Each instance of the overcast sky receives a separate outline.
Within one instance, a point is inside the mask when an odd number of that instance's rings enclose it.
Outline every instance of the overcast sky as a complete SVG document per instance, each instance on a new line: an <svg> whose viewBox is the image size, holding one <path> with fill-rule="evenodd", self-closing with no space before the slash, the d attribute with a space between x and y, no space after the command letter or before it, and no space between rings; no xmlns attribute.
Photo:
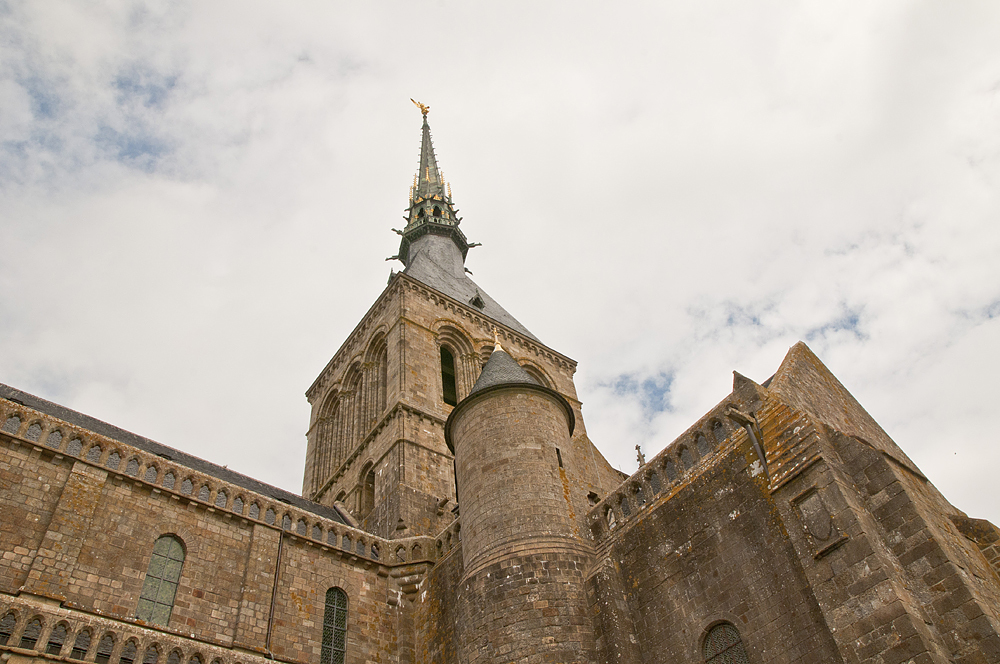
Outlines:
<svg viewBox="0 0 1000 664"><path fill-rule="evenodd" d="M309 409L303 393L383 289L399 242L396 235L418 157L420 116L408 98L428 103L438 156L474 248L467 263L479 284L546 344L580 361L577 383L590 436L616 467L633 472L636 443L655 454L730 392L733 369L763 382L795 341L804 340L958 508L1000 524L995 379L1000 367L1000 5L995 2L698 2L436 3L60 2L0 2L0 381L293 491L299 491Z"/></svg>

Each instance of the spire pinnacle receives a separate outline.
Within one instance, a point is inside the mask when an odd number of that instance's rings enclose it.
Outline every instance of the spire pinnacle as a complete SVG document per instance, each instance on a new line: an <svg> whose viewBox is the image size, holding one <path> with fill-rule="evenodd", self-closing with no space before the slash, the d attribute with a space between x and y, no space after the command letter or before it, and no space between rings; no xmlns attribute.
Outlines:
<svg viewBox="0 0 1000 664"><path fill-rule="evenodd" d="M428 119L429 106L410 99L422 112L421 143L419 162L410 191L410 198L406 216L407 224L404 230L398 257L409 266L409 248L411 243L428 234L451 237L460 253L459 266L463 263L470 245L464 235L458 228L460 222L452 201L450 187L445 181L436 159Z"/></svg>

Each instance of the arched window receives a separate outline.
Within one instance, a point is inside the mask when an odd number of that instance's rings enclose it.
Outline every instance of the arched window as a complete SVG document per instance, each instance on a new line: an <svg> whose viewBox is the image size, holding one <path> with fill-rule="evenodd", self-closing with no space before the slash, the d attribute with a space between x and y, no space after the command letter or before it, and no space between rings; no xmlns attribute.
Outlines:
<svg viewBox="0 0 1000 664"><path fill-rule="evenodd" d="M375 504L375 474L373 466L367 466L362 475L362 487L359 513L362 518L371 512Z"/></svg>
<svg viewBox="0 0 1000 664"><path fill-rule="evenodd" d="M441 346L440 349L443 397L445 403L453 406L457 404L456 374L454 357L451 351L445 346Z"/></svg>
<svg viewBox="0 0 1000 664"><path fill-rule="evenodd" d="M148 623L164 626L168 625L185 555L184 546L180 539L172 535L164 535L155 542L141 595L137 606L136 617Z"/></svg>
<svg viewBox="0 0 1000 664"><path fill-rule="evenodd" d="M703 652L706 664L748 664L748 657L737 628L726 621L711 628L705 638Z"/></svg>
<svg viewBox="0 0 1000 664"><path fill-rule="evenodd" d="M433 210L433 216L436 217L441 217L441 209L439 206L435 206Z"/></svg>
<svg viewBox="0 0 1000 664"><path fill-rule="evenodd" d="M699 433L696 437L696 447L698 452L700 456L704 457L710 453L712 449L706 437Z"/></svg>
<svg viewBox="0 0 1000 664"><path fill-rule="evenodd" d="M322 639L321 664L343 664L345 660L347 621L347 597L344 591L335 587L329 589L326 594Z"/></svg>
<svg viewBox="0 0 1000 664"><path fill-rule="evenodd" d="M681 446L679 452L679 456L685 470L692 468L695 464L695 459L689 448L685 446Z"/></svg>

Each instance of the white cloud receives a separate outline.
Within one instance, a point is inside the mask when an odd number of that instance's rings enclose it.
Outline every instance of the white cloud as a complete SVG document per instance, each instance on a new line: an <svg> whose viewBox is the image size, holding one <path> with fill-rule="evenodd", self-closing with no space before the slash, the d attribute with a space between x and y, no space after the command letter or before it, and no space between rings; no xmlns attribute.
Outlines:
<svg viewBox="0 0 1000 664"><path fill-rule="evenodd" d="M0 206L4 268L0 275L0 380L290 489L298 488L308 411L302 393L381 290L416 157L419 118L407 98L430 103L439 157L477 248L468 261L479 282L541 339L581 361L578 384L591 437L623 469L633 468L636 441L654 452L727 394L733 369L763 381L798 338L809 344L959 508L1000 522L988 479L997 462L987 432L993 410L986 386L998 367L1000 108L999 9L985 3L946 8L916 3L635 4L628 11L600 3L493 5L401 3L344 7L231 3L36 3L13 6L4 18L0 83Z"/></svg>

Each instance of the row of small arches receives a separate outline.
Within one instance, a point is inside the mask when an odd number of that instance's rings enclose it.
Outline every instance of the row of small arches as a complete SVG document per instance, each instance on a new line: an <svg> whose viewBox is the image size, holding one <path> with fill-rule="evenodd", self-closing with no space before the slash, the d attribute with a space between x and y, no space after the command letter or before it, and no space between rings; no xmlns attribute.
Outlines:
<svg viewBox="0 0 1000 664"><path fill-rule="evenodd" d="M100 639L95 640L95 631L89 627L83 627L74 633L68 622L59 620L46 634L46 620L38 614L26 621L19 633L17 611L9 610L0 621L0 644L81 661L92 661L101 664L203 664L205 660L201 653L185 654L178 648L172 649L163 657L165 647L155 642L141 648L138 638L128 637L121 644L121 638L112 631L104 632ZM222 658L211 659L211 664L222 664Z"/></svg>
<svg viewBox="0 0 1000 664"><path fill-rule="evenodd" d="M632 516L633 509L640 510L646 506L648 495L657 496L663 489L680 479L702 459L712 454L728 436L729 428L721 420L712 419L707 426L708 432L698 431L689 439L685 440L666 450L637 472L629 482L613 497L606 504L604 510L604 520L609 530L616 528L621 521Z"/></svg>
<svg viewBox="0 0 1000 664"><path fill-rule="evenodd" d="M138 455L129 457L122 470L123 453L114 447L104 449L97 442L87 446L87 440L78 436L69 438L58 428L50 430L46 436L41 421L32 422L24 429L24 420L18 413L6 417L0 431L14 435L21 434L25 439L85 460L132 477L141 478L146 483L177 491L182 495L195 497L200 501L254 520L261 520L269 525L277 525L280 514L272 507L263 508L256 502L249 502L237 494L230 502L230 494L224 489L215 490L206 482L199 482L194 477L184 477L178 482L178 475L171 469L161 471L154 462L147 465ZM280 516L281 528L287 531L341 548L363 556L367 555L374 559L379 559L379 547L375 542L369 543L357 535L352 536L333 529L325 529L315 522L310 526L304 518L295 519L293 515L286 512Z"/></svg>

